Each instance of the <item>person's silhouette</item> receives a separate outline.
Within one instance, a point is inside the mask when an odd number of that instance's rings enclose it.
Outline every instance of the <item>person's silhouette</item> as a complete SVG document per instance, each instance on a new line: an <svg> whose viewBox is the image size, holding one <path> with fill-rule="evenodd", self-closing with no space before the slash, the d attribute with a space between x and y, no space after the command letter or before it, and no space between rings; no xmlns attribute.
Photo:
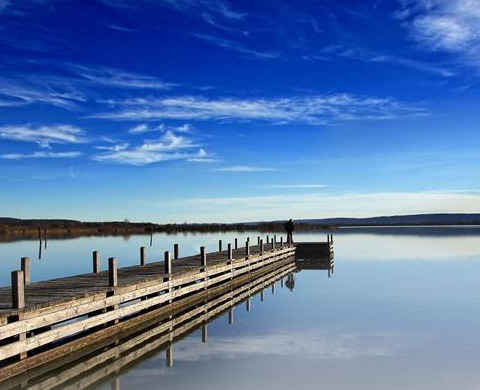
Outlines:
<svg viewBox="0 0 480 390"><path fill-rule="evenodd" d="M287 242L288 244L292 244L293 242L293 238L294 224L292 219L291 219L285 223L285 229L287 233Z"/></svg>

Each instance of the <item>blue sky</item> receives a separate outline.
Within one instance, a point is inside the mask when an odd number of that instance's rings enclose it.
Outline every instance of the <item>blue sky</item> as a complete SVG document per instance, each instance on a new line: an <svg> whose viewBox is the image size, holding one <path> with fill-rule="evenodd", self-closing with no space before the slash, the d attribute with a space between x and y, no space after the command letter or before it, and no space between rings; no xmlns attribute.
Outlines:
<svg viewBox="0 0 480 390"><path fill-rule="evenodd" d="M378 0L374 1L322 0L312 1L274 0L229 1L219 0L0 0L0 215L27 218L70 218L84 220L120 220L164 222L236 221L445 212L479 212L480 110L480 0Z"/></svg>

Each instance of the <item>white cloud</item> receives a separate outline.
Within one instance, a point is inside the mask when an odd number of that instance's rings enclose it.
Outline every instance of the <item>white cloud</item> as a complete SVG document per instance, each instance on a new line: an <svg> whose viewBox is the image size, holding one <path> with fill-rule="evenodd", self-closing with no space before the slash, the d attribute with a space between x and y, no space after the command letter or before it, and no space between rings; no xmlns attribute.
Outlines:
<svg viewBox="0 0 480 390"><path fill-rule="evenodd" d="M367 120L381 120L392 119L403 116L411 116L426 115L425 110L415 105L404 103L390 98L362 97L349 94L333 94L329 95L321 95L271 99L254 99L222 98L212 99L196 96L185 96L161 98L141 98L125 100L116 102L117 110L94 115L90 117L117 120L159 120L163 119L194 120L252 121L257 120L279 123L297 122L315 124L331 124L341 122Z"/></svg>
<svg viewBox="0 0 480 390"><path fill-rule="evenodd" d="M154 77L136 73L128 72L119 69L97 66L88 66L73 64L63 64L63 66L75 72L79 76L95 84L100 84L112 87L117 87L137 89L143 89L166 90L172 88L175 84L164 82Z"/></svg>
<svg viewBox="0 0 480 390"><path fill-rule="evenodd" d="M77 127L69 125L40 126L35 128L29 124L23 125L11 125L0 127L0 139L27 142L33 142L38 144L42 147L49 147L52 143L67 144L75 144L87 142L83 136L85 131Z"/></svg>
<svg viewBox="0 0 480 390"><path fill-rule="evenodd" d="M280 189L313 189L317 188L317 189L321 188L325 188L329 187L329 185L317 184L294 184L290 185L286 184L288 185L275 185L265 186L265 188Z"/></svg>
<svg viewBox="0 0 480 390"><path fill-rule="evenodd" d="M442 191L437 192L390 192L337 194L333 193L311 193L247 197L203 198L196 198L180 200L163 201L159 203L147 201L143 203L153 207L170 208L173 217L181 221L186 218L190 221L239 221L276 220L281 218L287 205L288 217L295 218L360 217L431 213L473 213L478 212L480 193L462 193Z"/></svg>
<svg viewBox="0 0 480 390"><path fill-rule="evenodd" d="M258 59L268 60L273 59L281 59L281 54L277 52L269 51L262 51L251 49L237 42L232 41L218 37L204 34L192 34L197 38L202 40L213 44L219 47L237 52L247 57Z"/></svg>
<svg viewBox="0 0 480 390"><path fill-rule="evenodd" d="M9 98L0 100L0 106L17 106L38 103L51 105L67 109L72 109L76 107L78 102L84 102L85 98L82 94L74 90L70 86L62 85L56 85L52 82L43 82L42 80L22 81L13 81L0 77L0 95ZM34 81L42 81L41 85L36 85Z"/></svg>
<svg viewBox="0 0 480 390"><path fill-rule="evenodd" d="M275 168L263 167L253 166L237 165L235 166L231 166L214 169L214 171L225 172L258 172L273 171L277 170Z"/></svg>
<svg viewBox="0 0 480 390"><path fill-rule="evenodd" d="M403 9L397 16L405 21L407 26L411 29L412 38L424 44L427 48L461 54L464 61L471 65L480 67L480 0L407 0Z"/></svg>
<svg viewBox="0 0 480 390"><path fill-rule="evenodd" d="M83 154L80 152L49 152L40 151L30 154L24 154L16 153L0 155L0 158L17 160L20 159L33 159L56 158L75 158L80 156Z"/></svg>
<svg viewBox="0 0 480 390"><path fill-rule="evenodd" d="M175 160L186 160L194 162L209 162L210 157L204 149L183 136L176 135L169 130L158 139L144 141L140 146L132 147L125 143L119 147L99 147L109 151L108 152L95 156L95 160L129 165L140 166L161 162Z"/></svg>

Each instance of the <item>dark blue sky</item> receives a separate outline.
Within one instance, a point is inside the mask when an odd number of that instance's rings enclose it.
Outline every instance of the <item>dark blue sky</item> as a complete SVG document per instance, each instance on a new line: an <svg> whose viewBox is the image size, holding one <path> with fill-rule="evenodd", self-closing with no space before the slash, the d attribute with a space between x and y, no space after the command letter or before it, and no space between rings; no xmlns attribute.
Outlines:
<svg viewBox="0 0 480 390"><path fill-rule="evenodd" d="M273 0L238 1L208 0L115 0L92 1L50 0L0 0L0 139L1 215L24 217L169 221L227 221L311 217L360 216L433 212L478 212L479 140L480 0L303 1Z"/></svg>

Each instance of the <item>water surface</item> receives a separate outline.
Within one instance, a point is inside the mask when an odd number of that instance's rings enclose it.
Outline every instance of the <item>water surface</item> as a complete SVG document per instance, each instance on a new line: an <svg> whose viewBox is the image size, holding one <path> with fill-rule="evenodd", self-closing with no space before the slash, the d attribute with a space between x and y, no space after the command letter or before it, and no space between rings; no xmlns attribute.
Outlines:
<svg viewBox="0 0 480 390"><path fill-rule="evenodd" d="M259 296L252 297L251 312L246 312L244 303L236 307L234 324L228 324L228 312L209 324L207 343L201 343L201 329L173 344L173 367L166 366L166 351L159 350L128 369L119 371L112 383L109 377L95 385L90 389L110 389L115 386L122 389L259 389L263 388L296 389L472 389L480 386L480 282L480 229L450 228L402 229L347 229L335 232L335 273L329 279L326 271L314 270L295 273L295 286L293 291L276 283L275 295L269 288L262 303ZM91 238L49 242L44 259L34 261L33 278L39 279L73 273L91 271L91 249L100 249L105 257L118 256L121 266L137 262L139 245L149 245L149 236L133 236L126 240L119 238ZM158 258L176 242L180 243L184 254L194 253L201 244L215 250L219 234L199 235L154 236L154 245L149 252ZM35 253L35 242L20 242L0 245L2 283L8 283L8 272L20 263L18 257ZM325 233L295 235L297 241L325 240ZM226 243L236 236L243 241L245 234L222 235ZM255 241L256 234L248 233Z"/></svg>

